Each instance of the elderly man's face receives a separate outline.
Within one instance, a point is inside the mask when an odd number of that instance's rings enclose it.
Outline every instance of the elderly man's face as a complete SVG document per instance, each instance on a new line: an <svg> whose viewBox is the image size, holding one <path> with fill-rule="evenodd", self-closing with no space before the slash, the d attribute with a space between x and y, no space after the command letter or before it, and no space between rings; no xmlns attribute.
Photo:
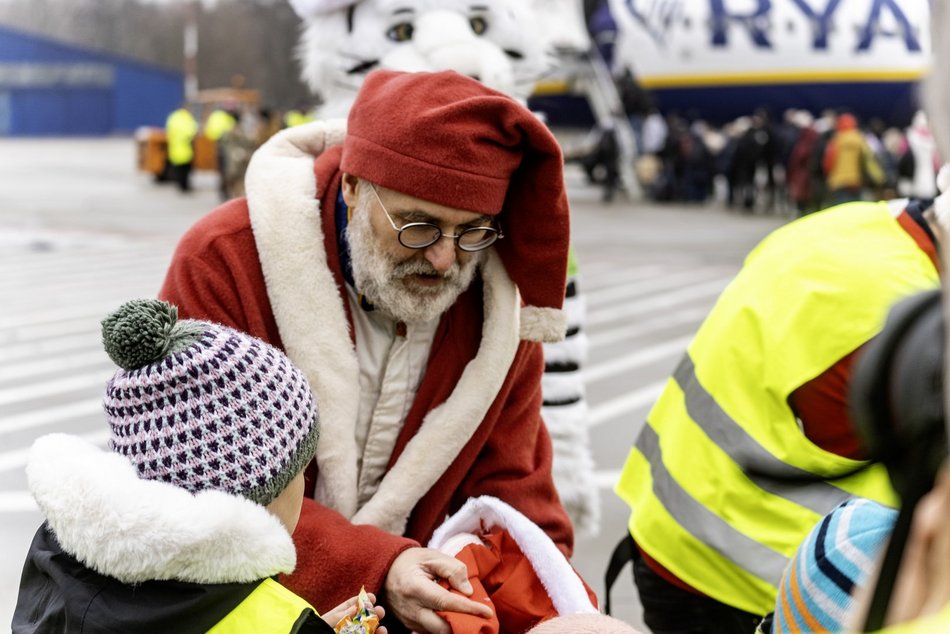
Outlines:
<svg viewBox="0 0 950 634"><path fill-rule="evenodd" d="M351 218L346 231L357 290L379 309L395 319L408 322L428 321L441 315L471 283L478 265L484 258L485 252L466 252L457 248L454 240L445 237L427 248L411 249L399 243L398 234L386 216L386 209L397 227L413 222L427 222L438 225L446 235L454 235L467 227L485 223L487 219L479 214L434 203L377 186L378 200L369 183L344 174L342 196L351 210Z"/></svg>

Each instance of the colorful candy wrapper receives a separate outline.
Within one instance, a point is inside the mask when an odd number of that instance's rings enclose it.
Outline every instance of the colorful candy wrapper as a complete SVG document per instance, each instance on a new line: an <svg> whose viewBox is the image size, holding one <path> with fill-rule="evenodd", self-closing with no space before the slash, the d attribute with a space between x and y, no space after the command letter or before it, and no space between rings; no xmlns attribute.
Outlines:
<svg viewBox="0 0 950 634"><path fill-rule="evenodd" d="M357 611L355 615L349 616L341 620L335 627L336 634L373 634L376 630L379 624L379 618L375 611L365 607L370 602L365 588L361 588L360 592L356 600L357 604Z"/></svg>

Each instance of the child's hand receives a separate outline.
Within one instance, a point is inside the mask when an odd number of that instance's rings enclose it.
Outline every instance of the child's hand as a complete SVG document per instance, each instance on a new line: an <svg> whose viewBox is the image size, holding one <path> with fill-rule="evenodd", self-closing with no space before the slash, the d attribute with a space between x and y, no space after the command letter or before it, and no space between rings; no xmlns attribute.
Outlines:
<svg viewBox="0 0 950 634"><path fill-rule="evenodd" d="M345 618L354 616L358 610L358 596L354 596L332 609L321 615L321 618L331 626L335 628L338 623ZM365 607L369 610L374 611L381 621L385 614L385 609L381 606L374 606L377 597L372 593L367 593L369 601L365 603ZM387 630L384 626L380 626L374 631L378 634L387 634Z"/></svg>

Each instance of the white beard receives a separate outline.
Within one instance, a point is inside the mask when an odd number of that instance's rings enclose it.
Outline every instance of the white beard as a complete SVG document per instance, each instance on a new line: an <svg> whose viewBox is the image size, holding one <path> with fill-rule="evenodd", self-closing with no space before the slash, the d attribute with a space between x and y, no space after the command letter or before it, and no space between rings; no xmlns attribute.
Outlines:
<svg viewBox="0 0 950 634"><path fill-rule="evenodd" d="M367 206L360 200L361 209L352 214L346 230L346 237L349 247L351 264L356 288L374 307L395 320L409 323L428 322L442 315L470 285L478 267L484 258L484 252L475 253L464 265L457 261L443 274L441 283L437 286L427 287L413 282L411 276L419 274L438 275L436 269L420 255L404 261L398 261L377 246L378 240L374 233L366 210Z"/></svg>

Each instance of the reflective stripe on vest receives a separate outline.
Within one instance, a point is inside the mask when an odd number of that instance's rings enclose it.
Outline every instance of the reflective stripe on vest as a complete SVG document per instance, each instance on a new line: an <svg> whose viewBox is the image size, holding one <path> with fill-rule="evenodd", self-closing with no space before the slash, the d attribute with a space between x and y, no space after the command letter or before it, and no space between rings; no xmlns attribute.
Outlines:
<svg viewBox="0 0 950 634"><path fill-rule="evenodd" d="M290 633L299 619L306 611L316 612L308 602L272 579L266 579L240 604L210 630L207 634L246 634L250 632L261 633Z"/></svg>
<svg viewBox="0 0 950 634"><path fill-rule="evenodd" d="M684 582L721 602L758 615L772 611L784 566L809 530L841 500L855 494L892 505L896 502L883 468L836 456L813 445L804 435L787 401L790 394L878 333L892 303L914 292L936 287L940 280L931 261L896 221L885 203L854 203L809 216L774 232L750 254L742 271L719 298L651 412L627 460L615 491L632 507L629 529L640 548Z"/></svg>
<svg viewBox="0 0 950 634"><path fill-rule="evenodd" d="M674 379L684 393L687 411L692 419L698 423L708 437L740 464L745 465L745 473L757 486L773 494L790 500L818 514L823 514L848 498L851 494L826 481L816 481L813 474L783 462L770 453L724 412L697 380L691 358L687 354L674 373ZM855 467L855 474L869 467L865 464Z"/></svg>

